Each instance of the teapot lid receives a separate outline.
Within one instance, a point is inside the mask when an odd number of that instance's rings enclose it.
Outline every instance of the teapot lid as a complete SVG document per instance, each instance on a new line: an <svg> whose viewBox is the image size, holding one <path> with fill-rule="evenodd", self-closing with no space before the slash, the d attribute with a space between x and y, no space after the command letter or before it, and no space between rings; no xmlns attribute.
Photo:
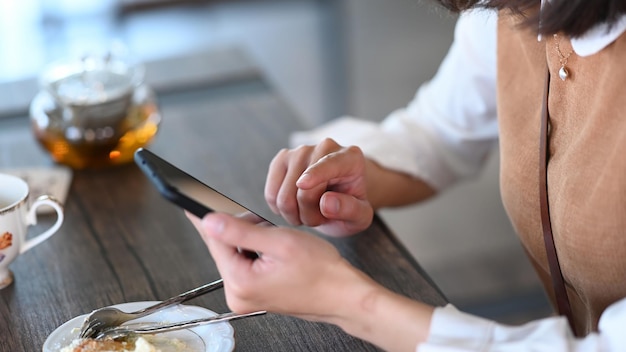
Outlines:
<svg viewBox="0 0 626 352"><path fill-rule="evenodd" d="M85 56L77 60L53 63L44 72L41 78L41 85L60 103L66 105L94 105L117 99L131 94L135 87L140 84L143 79L144 70L142 65L120 57L116 57L108 53L100 56Z"/></svg>

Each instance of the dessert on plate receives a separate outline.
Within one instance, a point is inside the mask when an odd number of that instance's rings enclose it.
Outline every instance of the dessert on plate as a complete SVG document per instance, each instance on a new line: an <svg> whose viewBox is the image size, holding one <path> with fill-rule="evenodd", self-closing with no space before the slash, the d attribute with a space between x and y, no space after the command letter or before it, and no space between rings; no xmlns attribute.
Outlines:
<svg viewBox="0 0 626 352"><path fill-rule="evenodd" d="M61 349L60 352L172 352L185 351L186 344L177 339L168 339L158 338L149 334L148 336L118 340L106 339L99 340L87 338L88 339L76 339L68 346Z"/></svg>

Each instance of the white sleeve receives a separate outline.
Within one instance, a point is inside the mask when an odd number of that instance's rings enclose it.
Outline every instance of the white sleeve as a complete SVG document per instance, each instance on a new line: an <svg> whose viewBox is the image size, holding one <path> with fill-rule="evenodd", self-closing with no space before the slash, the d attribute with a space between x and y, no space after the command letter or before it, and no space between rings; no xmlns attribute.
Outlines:
<svg viewBox="0 0 626 352"><path fill-rule="evenodd" d="M411 102L404 108L393 112L380 124L348 117L340 118L311 131L299 132L292 135L291 146L315 143L326 137L332 138L342 145L358 145L366 155L384 167L406 173L418 177L437 189L443 189L461 178L474 175L480 170L489 152L496 143L498 130L496 115L496 24L497 16L494 12L483 10L463 13L456 24L453 44L432 80L422 85Z"/></svg>
<svg viewBox="0 0 626 352"><path fill-rule="evenodd" d="M624 328L626 324L626 298L608 307L602 315L599 324L599 331L578 339L573 336L565 317L553 317L535 321L521 326L507 326L461 312L450 306L436 308L431 323L429 336L427 341L417 346L416 352L524 352L528 351L541 352L611 352L624 351L626 344L626 334Z"/></svg>

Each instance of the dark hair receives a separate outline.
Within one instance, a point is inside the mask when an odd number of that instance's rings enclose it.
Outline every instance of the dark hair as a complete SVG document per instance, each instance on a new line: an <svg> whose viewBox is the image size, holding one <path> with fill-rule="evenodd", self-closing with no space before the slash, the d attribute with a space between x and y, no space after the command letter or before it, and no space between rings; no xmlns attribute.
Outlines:
<svg viewBox="0 0 626 352"><path fill-rule="evenodd" d="M615 23L626 10L626 0L554 0L546 1L541 14L541 26L539 19L539 0L436 0L450 11L458 12L474 8L491 8L499 10L507 10L524 17L523 26L537 29L538 33L548 35L560 32L572 37L578 37L597 24L605 22L609 24Z"/></svg>

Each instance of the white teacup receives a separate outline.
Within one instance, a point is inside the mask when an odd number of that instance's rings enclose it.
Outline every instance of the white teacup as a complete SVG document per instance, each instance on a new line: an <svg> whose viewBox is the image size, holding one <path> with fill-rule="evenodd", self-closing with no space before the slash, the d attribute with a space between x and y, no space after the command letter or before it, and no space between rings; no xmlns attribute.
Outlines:
<svg viewBox="0 0 626 352"><path fill-rule="evenodd" d="M20 255L51 237L60 227L64 218L62 204L49 196L42 196L36 199L29 208L27 203L29 192L29 186L25 181L18 177L6 174L0 174L0 290L13 282L13 275L8 266ZM27 240L27 226L36 224L37 220L36 209L42 205L50 206L57 212L57 220L51 227L42 233Z"/></svg>

